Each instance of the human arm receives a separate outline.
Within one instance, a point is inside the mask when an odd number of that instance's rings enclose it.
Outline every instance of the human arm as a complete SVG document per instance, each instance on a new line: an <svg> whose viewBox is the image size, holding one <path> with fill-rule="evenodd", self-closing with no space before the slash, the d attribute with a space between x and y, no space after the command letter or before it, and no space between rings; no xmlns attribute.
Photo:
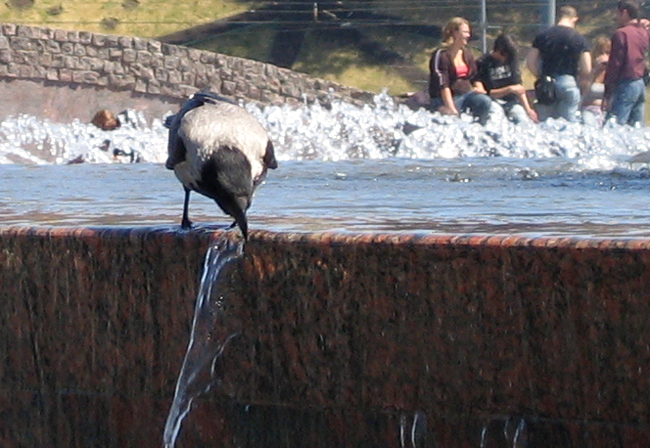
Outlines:
<svg viewBox="0 0 650 448"><path fill-rule="evenodd" d="M608 109L609 100L613 94L614 88L618 81L625 61L626 49L625 37L623 33L617 31L613 36L611 42L611 50L604 79L605 89L604 98L602 107L604 111Z"/></svg>
<svg viewBox="0 0 650 448"><path fill-rule="evenodd" d="M440 110L443 114L450 115L456 115L456 116L460 115L457 109L453 99L453 94L450 87L443 87L441 90L441 97L443 101L443 106L441 106Z"/></svg>
<svg viewBox="0 0 650 448"><path fill-rule="evenodd" d="M489 94L492 98L499 99L512 94L518 96L525 95L526 91L523 85L519 84L510 85L503 87L490 90Z"/></svg>
<svg viewBox="0 0 650 448"><path fill-rule="evenodd" d="M578 75L580 87L583 96L587 93L591 84L592 80L592 60L590 52L586 51L583 51L580 56L578 62Z"/></svg>
<svg viewBox="0 0 650 448"><path fill-rule="evenodd" d="M488 92L483 82L479 81L474 81L472 85L473 85L473 91L477 93L484 94L488 94Z"/></svg>
<svg viewBox="0 0 650 448"><path fill-rule="evenodd" d="M540 76L540 53L537 48L533 47L529 51L527 55L526 62L527 67L532 74L537 78L541 77Z"/></svg>
<svg viewBox="0 0 650 448"><path fill-rule="evenodd" d="M520 102L524 108L527 114L535 124L540 122L537 113L534 109L530 104L525 88L524 89L522 85L523 92L517 95Z"/></svg>

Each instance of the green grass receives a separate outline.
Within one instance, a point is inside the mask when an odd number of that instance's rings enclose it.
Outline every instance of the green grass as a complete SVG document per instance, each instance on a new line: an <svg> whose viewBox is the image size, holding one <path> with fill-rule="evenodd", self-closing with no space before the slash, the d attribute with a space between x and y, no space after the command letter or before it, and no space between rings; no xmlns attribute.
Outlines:
<svg viewBox="0 0 650 448"><path fill-rule="evenodd" d="M154 37L163 35L245 11L253 5L227 0L180 0L173 2L165 0L132 0L110 1L74 0L37 0L32 7L20 7L21 0L10 0L0 6L0 21L38 26L124 35L129 36ZM115 26L106 26L113 22Z"/></svg>
<svg viewBox="0 0 650 448"><path fill-rule="evenodd" d="M142 37L155 38L256 8L256 3L239 0L125 0L111 1L73 0L6 0L0 7L0 21L38 26ZM402 76L397 68L362 53L353 42L334 38L316 27L309 31L293 69L329 80L375 92L387 87L390 93L396 95L420 89L426 84L429 58L432 50L438 43L435 39L415 34L391 32L390 27L362 28L365 39L380 43L386 49L402 55L404 62L420 69L422 76L417 85ZM276 31L271 24L249 27L217 36L198 40L189 45L211 51L268 62L271 45ZM578 30L590 39L600 35L611 35L615 28L613 2L578 2L581 18ZM449 6L432 7L430 1L410 2L412 8L396 11L386 10L385 13L398 12L407 20L422 23L442 25L452 15L462 15L474 21L478 21L478 8L459 9L450 1ZM517 36L525 48L537 29L524 25L535 21L538 8L517 7L517 0L512 1L513 8L489 10L491 23L504 23L503 30ZM524 85L532 89L533 77L523 69ZM492 38L500 30L490 30ZM650 102L648 109L648 119L650 123Z"/></svg>

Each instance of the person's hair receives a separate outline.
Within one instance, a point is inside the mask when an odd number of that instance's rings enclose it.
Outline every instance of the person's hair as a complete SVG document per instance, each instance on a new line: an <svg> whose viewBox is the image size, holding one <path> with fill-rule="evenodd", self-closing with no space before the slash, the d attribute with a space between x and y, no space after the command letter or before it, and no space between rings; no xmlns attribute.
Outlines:
<svg viewBox="0 0 650 448"><path fill-rule="evenodd" d="M448 21L445 25L442 30L442 39L443 45L452 45L453 33L459 30L462 25L467 25L471 29L470 23L467 19L460 17L454 17Z"/></svg>
<svg viewBox="0 0 650 448"><path fill-rule="evenodd" d="M495 40L493 49L500 52L506 57L506 61L509 63L516 59L517 55L517 45L514 39L510 35L506 34L499 34Z"/></svg>
<svg viewBox="0 0 650 448"><path fill-rule="evenodd" d="M624 0L618 2L617 8L621 11L626 10L630 19L636 19L640 18L640 6L638 2L633 0Z"/></svg>
<svg viewBox="0 0 650 448"><path fill-rule="evenodd" d="M611 40L607 36L601 35L594 40L593 49L593 57L595 58L601 55L605 54L609 54L611 51Z"/></svg>
<svg viewBox="0 0 650 448"><path fill-rule="evenodd" d="M566 6L562 6L559 10L559 14L560 18L574 19L578 17L578 13L575 7L564 5Z"/></svg>

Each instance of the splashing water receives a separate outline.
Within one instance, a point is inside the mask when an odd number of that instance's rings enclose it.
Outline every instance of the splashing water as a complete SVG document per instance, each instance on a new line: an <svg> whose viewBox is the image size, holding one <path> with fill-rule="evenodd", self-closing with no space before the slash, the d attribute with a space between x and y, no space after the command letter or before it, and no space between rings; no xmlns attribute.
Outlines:
<svg viewBox="0 0 650 448"><path fill-rule="evenodd" d="M375 159L398 158L421 159L446 159L480 157L539 158L569 159L582 170L609 170L633 162L648 164L650 155L646 153L650 142L650 128L631 128L609 123L601 127L550 119L539 125L530 122L516 125L508 121L500 110L496 110L485 127L475 123L466 115L460 118L431 113L423 109L416 111L395 103L389 95L382 93L375 97L374 104L361 107L334 100L328 108L318 104L298 106L268 106L263 108L250 104L244 105L267 129L276 147L276 156L280 161ZM102 131L92 125L76 121L70 124L59 124L23 115L10 118L0 124L0 164L62 164L78 161L94 163L120 163L135 161L161 163L166 159L167 131L162 124L164 117L154 120L149 127L140 112L128 111L127 123L115 131Z"/></svg>
<svg viewBox="0 0 650 448"><path fill-rule="evenodd" d="M214 364L223 351L229 341L237 333L224 336L219 336L221 312L223 308L223 297L217 293L213 294L213 287L216 283L223 268L229 263L240 258L243 252L243 243L235 243L225 239L209 248L205 259L201 281L196 301L190 340L177 382L173 401L165 425L163 437L164 448L173 448L179 434L182 421L189 412L194 398L210 390L218 381L214 376ZM202 380L200 375L205 372L206 366L211 366L208 381Z"/></svg>
<svg viewBox="0 0 650 448"><path fill-rule="evenodd" d="M163 125L161 119L154 119L149 128L142 113L127 111L124 116L120 117L123 124L120 128L110 131L104 131L91 124L83 123L78 120L68 124L57 123L22 114L15 117L11 117L0 123L0 164L64 164L77 162L96 163L127 163L132 161L162 163L166 159L167 130Z"/></svg>

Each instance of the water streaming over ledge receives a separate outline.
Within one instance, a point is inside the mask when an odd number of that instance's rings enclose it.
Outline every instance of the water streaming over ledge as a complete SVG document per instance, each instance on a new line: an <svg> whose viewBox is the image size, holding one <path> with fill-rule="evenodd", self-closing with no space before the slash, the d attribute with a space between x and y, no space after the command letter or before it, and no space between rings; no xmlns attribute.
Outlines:
<svg viewBox="0 0 650 448"><path fill-rule="evenodd" d="M178 437L183 419L189 413L193 400L201 394L210 390L219 381L214 376L214 364L225 348L228 342L236 333L222 334L224 326L221 320L224 306L223 298L218 291L213 291L225 266L241 257L243 252L243 243L233 242L227 239L222 239L208 249L205 259L202 276L195 304L195 309L189 343L177 382L174 397L164 429L163 442L165 448L173 448Z"/></svg>

